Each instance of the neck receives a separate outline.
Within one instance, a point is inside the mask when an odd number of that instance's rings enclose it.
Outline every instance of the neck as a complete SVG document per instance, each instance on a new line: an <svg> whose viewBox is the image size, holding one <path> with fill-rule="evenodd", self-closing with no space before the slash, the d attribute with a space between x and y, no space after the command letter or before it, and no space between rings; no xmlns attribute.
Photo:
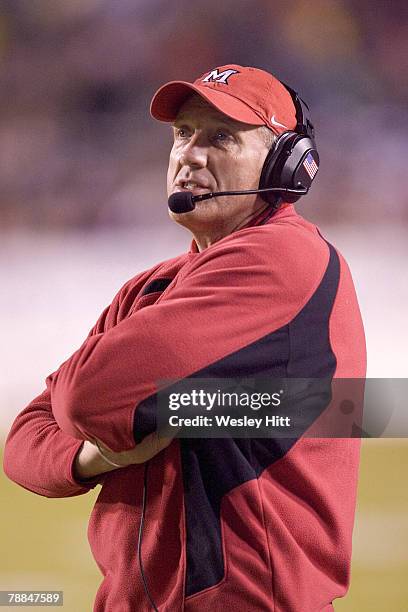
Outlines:
<svg viewBox="0 0 408 612"><path fill-rule="evenodd" d="M257 209L246 216L237 223L234 221L202 231L192 231L193 236L199 252L200 252L227 236L247 226L256 225L258 220L263 219L265 211L270 208L270 204L264 203Z"/></svg>

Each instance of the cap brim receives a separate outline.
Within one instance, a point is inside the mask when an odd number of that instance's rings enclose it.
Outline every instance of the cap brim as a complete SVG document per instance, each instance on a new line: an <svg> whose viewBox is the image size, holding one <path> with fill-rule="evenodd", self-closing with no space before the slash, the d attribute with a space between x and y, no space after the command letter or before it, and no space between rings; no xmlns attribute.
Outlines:
<svg viewBox="0 0 408 612"><path fill-rule="evenodd" d="M191 94L196 93L221 112L231 118L237 121L253 125L265 125L265 121L259 116L247 105L233 96L217 90L207 87L200 87L184 81L172 81L162 86L154 95L151 103L150 110L151 115L157 120L165 122L174 122L182 105L188 98Z"/></svg>

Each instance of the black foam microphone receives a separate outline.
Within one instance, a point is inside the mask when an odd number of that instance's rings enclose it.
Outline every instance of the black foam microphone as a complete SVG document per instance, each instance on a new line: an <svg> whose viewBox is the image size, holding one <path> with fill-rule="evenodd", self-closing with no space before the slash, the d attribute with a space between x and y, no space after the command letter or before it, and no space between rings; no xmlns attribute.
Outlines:
<svg viewBox="0 0 408 612"><path fill-rule="evenodd" d="M194 196L190 191L182 191L174 193L168 198L168 206L172 212L179 214L189 212L194 210L196 202L220 196L226 196L247 195L268 192L278 192L299 195L299 196L308 194L308 188L302 188L296 189L272 187L271 188L237 191L233 191L211 192Z"/></svg>

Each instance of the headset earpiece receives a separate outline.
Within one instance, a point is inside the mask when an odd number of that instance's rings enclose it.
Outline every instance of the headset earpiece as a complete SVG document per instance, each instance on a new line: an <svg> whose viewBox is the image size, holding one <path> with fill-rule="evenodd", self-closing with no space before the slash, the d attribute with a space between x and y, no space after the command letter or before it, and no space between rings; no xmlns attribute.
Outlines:
<svg viewBox="0 0 408 612"><path fill-rule="evenodd" d="M276 141L266 157L262 170L259 185L259 189L278 187L294 189L304 188L309 189L317 173L319 165L319 157L314 138L314 128L309 116L307 104L286 84L282 83L290 93L296 109L297 126L295 131L288 131L281 134ZM302 196L298 195L289 195L279 196L279 194L270 192L260 195L264 200L277 207L283 198L288 202L295 202Z"/></svg>

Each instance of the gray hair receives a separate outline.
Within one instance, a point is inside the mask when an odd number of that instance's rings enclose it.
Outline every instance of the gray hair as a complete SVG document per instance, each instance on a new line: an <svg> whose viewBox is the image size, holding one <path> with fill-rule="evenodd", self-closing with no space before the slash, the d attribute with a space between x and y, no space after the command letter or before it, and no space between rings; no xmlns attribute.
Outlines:
<svg viewBox="0 0 408 612"><path fill-rule="evenodd" d="M264 142L268 149L271 149L275 143L278 137L277 136L271 129L266 126L261 126L259 129L260 134Z"/></svg>

